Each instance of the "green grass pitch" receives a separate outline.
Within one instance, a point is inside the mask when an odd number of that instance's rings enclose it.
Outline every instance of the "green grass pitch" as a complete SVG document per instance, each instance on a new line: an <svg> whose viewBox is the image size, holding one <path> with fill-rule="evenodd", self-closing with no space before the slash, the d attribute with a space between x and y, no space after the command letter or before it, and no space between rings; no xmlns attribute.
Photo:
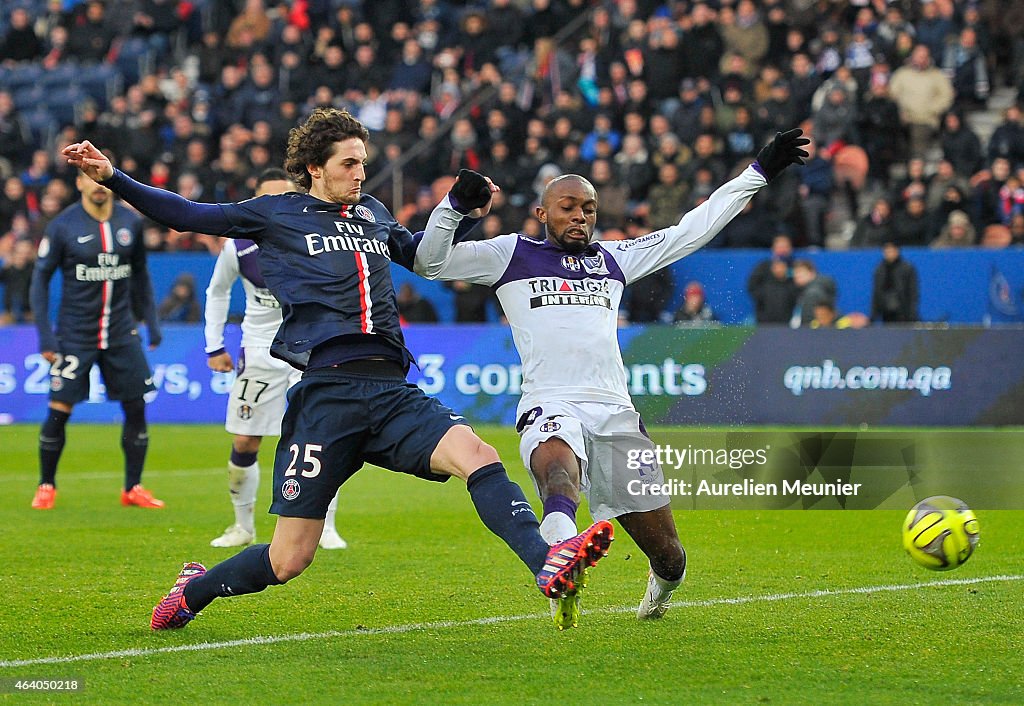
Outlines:
<svg viewBox="0 0 1024 706"><path fill-rule="evenodd" d="M970 561L952 573L932 573L913 565L900 546L901 511L679 511L676 519L690 558L687 581L675 596L676 605L660 623L640 624L632 614L646 584L647 563L623 531L592 576L579 629L558 633L528 571L478 521L462 483L432 484L374 469L363 469L344 489L338 525L350 549L319 553L311 569L288 585L245 597L218 600L182 632L151 633L149 613L186 559L215 564L233 552L207 545L232 520L224 468L230 438L219 426L153 426L145 484L168 503L162 512L120 507L119 427L71 424L60 472L57 509L47 513L28 508L36 480L36 426L0 427L0 686L0 703L450 704L535 703L1024 704L1024 608L1024 511L979 511L982 543ZM84 687L74 695L13 693L11 678L83 680ZM533 498L509 429L480 428ZM272 442L262 449L261 508L269 506ZM260 513L259 540L270 540L274 518Z"/></svg>

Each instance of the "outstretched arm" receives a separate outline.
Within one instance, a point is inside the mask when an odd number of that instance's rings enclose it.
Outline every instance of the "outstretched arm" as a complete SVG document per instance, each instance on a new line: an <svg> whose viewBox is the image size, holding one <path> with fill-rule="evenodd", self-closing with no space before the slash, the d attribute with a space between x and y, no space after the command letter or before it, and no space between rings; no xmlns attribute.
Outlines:
<svg viewBox="0 0 1024 706"><path fill-rule="evenodd" d="M715 190L704 203L684 215L678 224L631 241L619 241L606 246L622 268L628 284L670 264L694 252L709 242L737 215L742 211L759 190L791 164L800 164L810 155L802 148L811 141L802 137L802 131L798 128L779 134L758 153L757 160L738 176Z"/></svg>
<svg viewBox="0 0 1024 706"><path fill-rule="evenodd" d="M191 231L216 235L225 235L233 227L219 205L196 203L169 191L148 186L140 183L115 168L104 154L89 141L69 145L61 151L68 164L81 170L85 175L113 191L145 215L163 225L179 231Z"/></svg>

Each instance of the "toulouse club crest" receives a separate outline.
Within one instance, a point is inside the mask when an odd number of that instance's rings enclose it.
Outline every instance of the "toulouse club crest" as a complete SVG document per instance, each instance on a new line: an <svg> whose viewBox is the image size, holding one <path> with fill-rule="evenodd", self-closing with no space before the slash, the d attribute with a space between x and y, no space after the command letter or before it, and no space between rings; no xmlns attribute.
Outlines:
<svg viewBox="0 0 1024 706"><path fill-rule="evenodd" d="M578 272L581 268L581 263L578 257L571 255L562 256L561 263L564 269L574 272Z"/></svg>

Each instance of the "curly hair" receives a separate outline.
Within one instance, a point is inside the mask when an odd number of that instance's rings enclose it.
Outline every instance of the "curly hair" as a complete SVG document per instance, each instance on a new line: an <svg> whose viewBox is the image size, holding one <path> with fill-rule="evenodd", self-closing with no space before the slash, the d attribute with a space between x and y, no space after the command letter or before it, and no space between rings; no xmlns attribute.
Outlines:
<svg viewBox="0 0 1024 706"><path fill-rule="evenodd" d="M361 123L346 110L319 107L315 109L303 125L290 129L285 164L285 170L292 176L293 180L308 191L312 184L312 178L307 168L309 164L323 166L333 153L334 143L355 137L366 143L369 139L369 132Z"/></svg>

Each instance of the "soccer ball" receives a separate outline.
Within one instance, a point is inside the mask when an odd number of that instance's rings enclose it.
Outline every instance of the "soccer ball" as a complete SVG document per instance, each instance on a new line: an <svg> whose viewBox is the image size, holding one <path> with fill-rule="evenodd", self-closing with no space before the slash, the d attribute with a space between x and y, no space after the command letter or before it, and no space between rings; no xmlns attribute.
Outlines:
<svg viewBox="0 0 1024 706"><path fill-rule="evenodd" d="M979 525L974 513L963 501L947 496L932 496L917 503L909 512L903 524L903 545L912 559L923 567L938 571L952 570L963 564L971 555L979 540Z"/></svg>

